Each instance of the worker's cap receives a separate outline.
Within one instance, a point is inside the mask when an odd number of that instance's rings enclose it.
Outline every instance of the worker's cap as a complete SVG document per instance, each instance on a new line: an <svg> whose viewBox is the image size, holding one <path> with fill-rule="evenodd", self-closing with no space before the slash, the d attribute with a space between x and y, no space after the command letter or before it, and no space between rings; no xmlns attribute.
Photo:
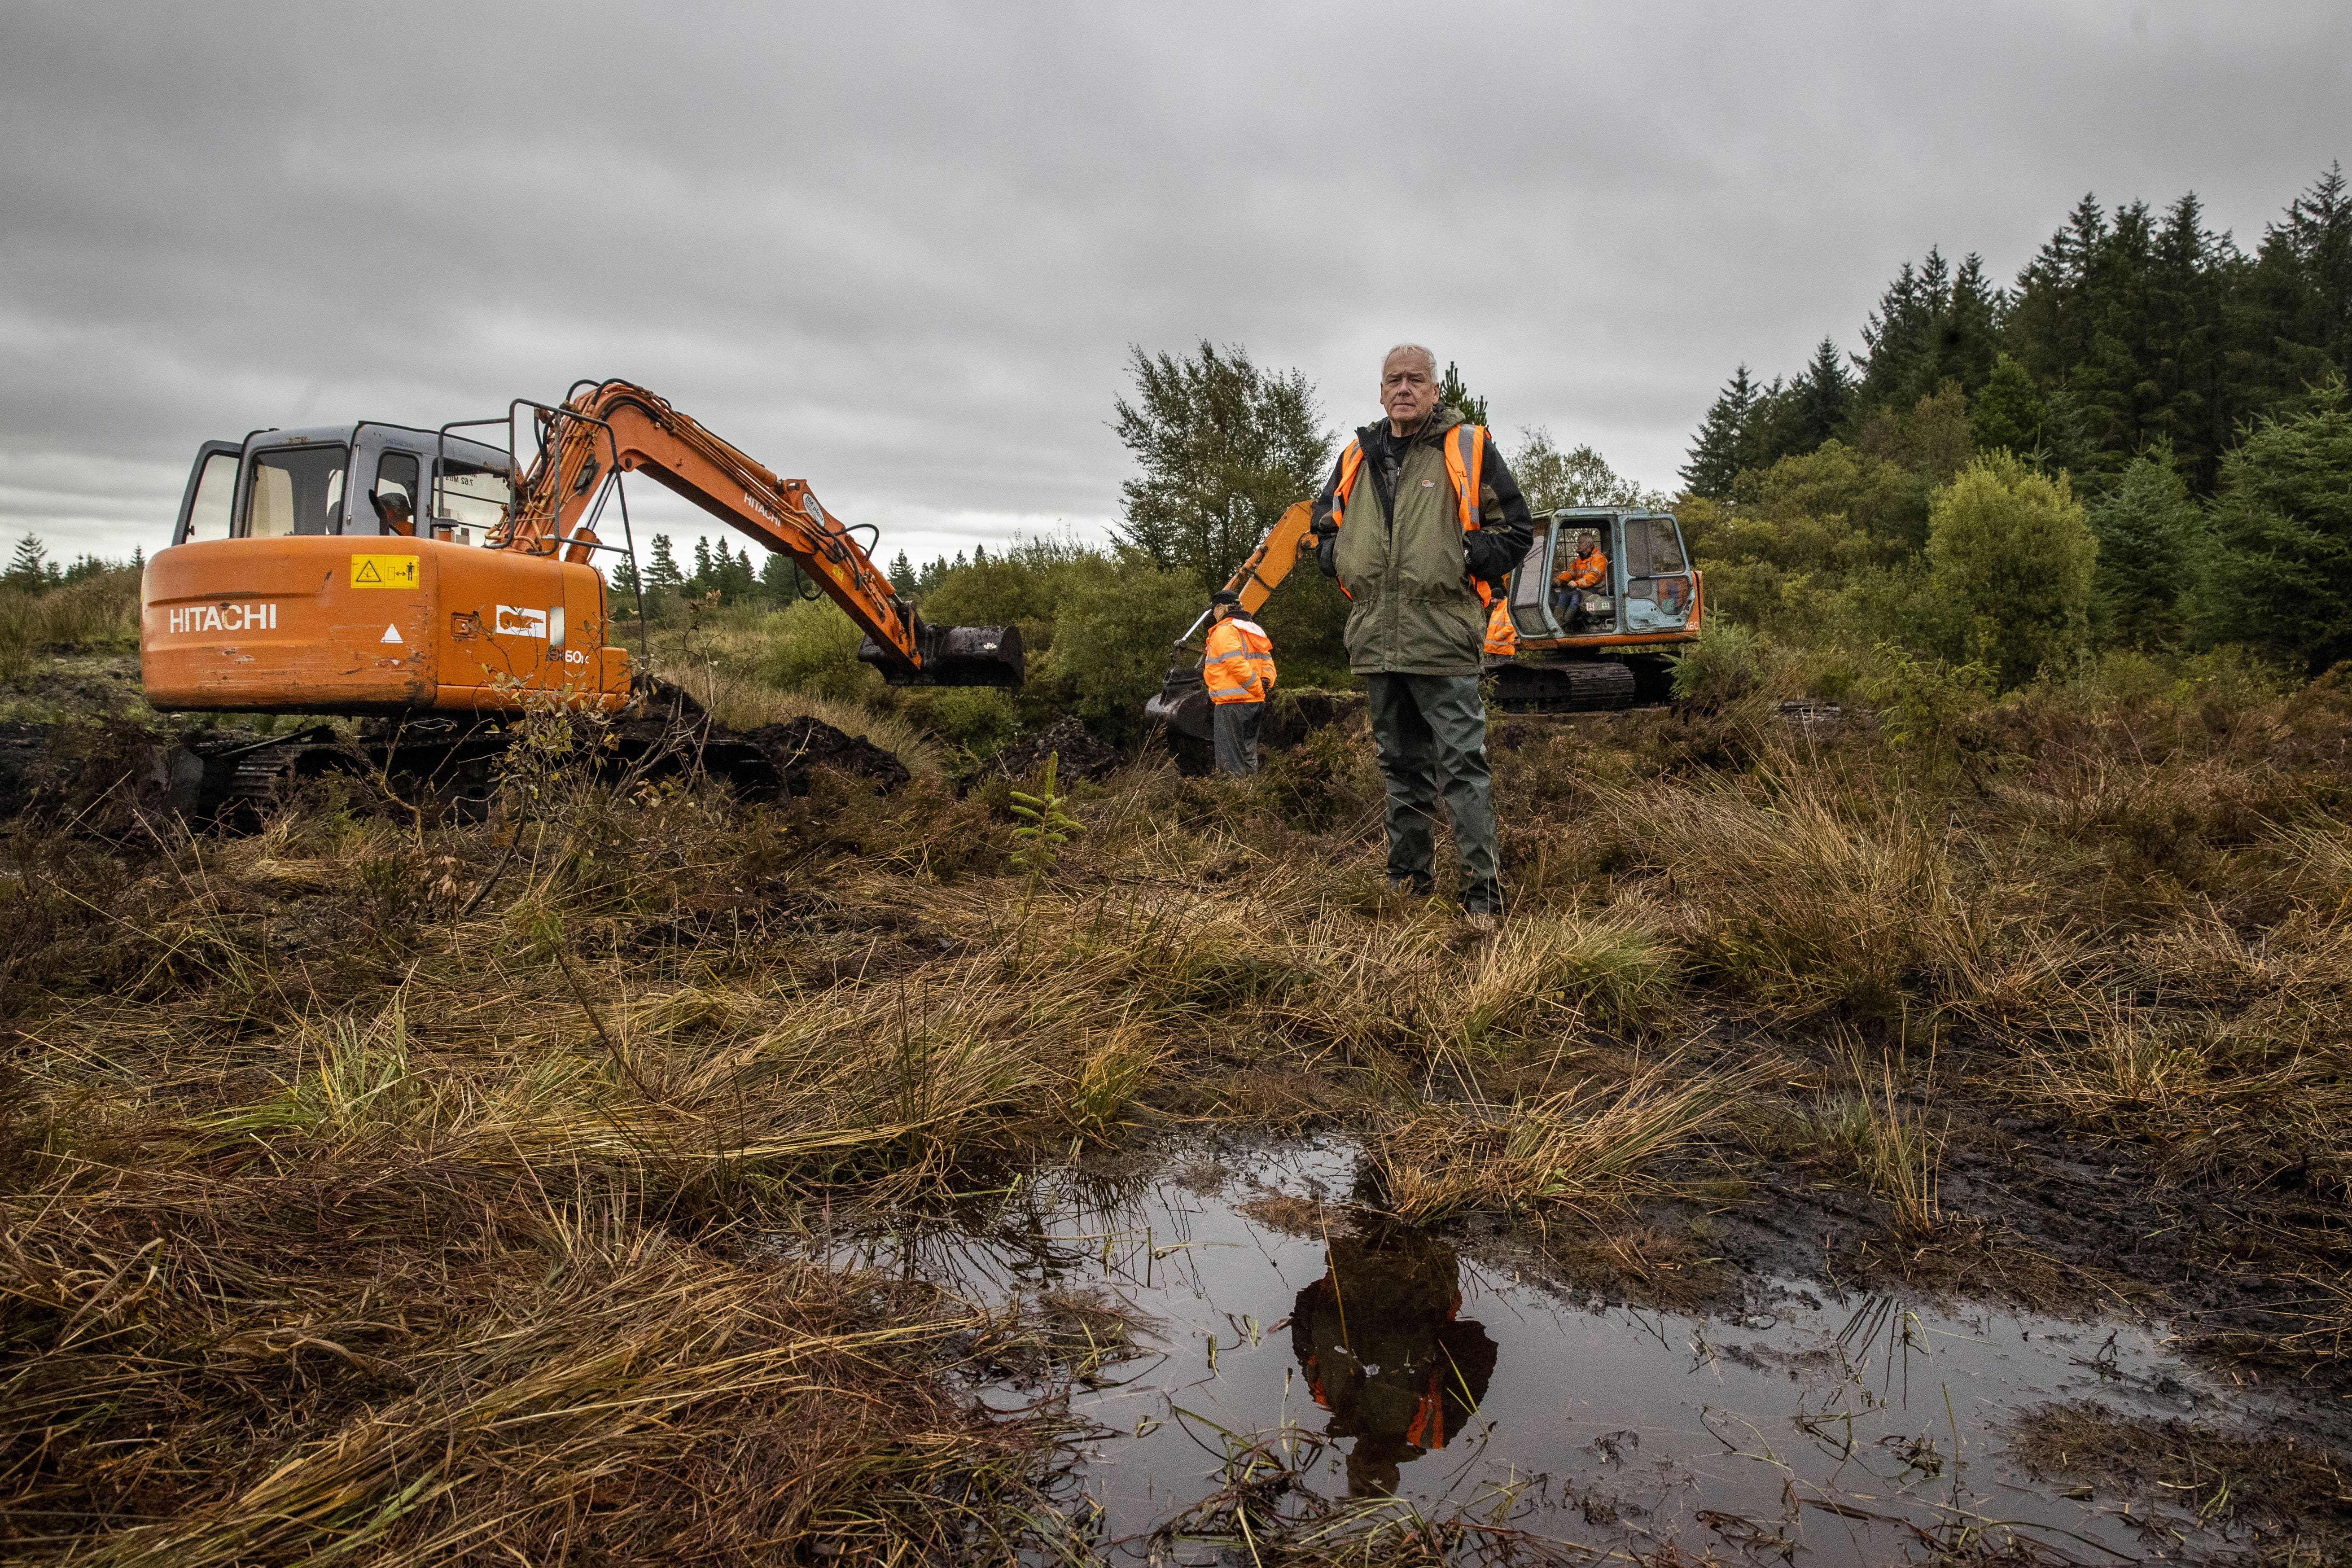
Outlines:
<svg viewBox="0 0 2352 1568"><path fill-rule="evenodd" d="M1242 603L1242 598L1238 592L1231 590L1220 590L1212 595L1212 605L1229 605L1238 607Z"/></svg>

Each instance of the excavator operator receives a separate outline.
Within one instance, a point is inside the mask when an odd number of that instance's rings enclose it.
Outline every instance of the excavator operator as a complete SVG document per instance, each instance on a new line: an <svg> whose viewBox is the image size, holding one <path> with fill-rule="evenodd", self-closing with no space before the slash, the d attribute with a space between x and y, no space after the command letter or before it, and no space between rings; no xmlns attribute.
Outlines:
<svg viewBox="0 0 2352 1568"><path fill-rule="evenodd" d="M1589 530L1578 532L1576 555L1555 573L1555 605L1563 626L1570 626L1581 613L1585 594L1604 584L1608 563L1605 552L1600 550L1596 534Z"/></svg>
<svg viewBox="0 0 2352 1568"><path fill-rule="evenodd" d="M1203 677L1213 708L1213 729L1216 765L1221 772L1243 777L1254 775L1257 769L1257 736L1265 704L1277 679L1269 639L1258 623L1244 615L1239 593L1222 589L1211 598L1215 620L1206 640Z"/></svg>
<svg viewBox="0 0 2352 1568"><path fill-rule="evenodd" d="M387 532L406 536L414 536L413 509L406 497L395 491L379 491L370 498Z"/></svg>

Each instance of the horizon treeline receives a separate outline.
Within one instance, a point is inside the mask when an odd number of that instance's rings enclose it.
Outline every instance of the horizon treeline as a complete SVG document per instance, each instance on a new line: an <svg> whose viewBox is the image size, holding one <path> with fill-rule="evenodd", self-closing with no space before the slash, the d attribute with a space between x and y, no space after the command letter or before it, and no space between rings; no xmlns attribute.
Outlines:
<svg viewBox="0 0 2352 1568"><path fill-rule="evenodd" d="M2202 204L2192 191L2159 212L2137 200L2110 213L2087 194L2006 288L1994 283L1973 251L1954 265L1937 248L1901 267L1859 329L1864 352L1846 353L1826 334L1803 369L1763 382L1743 363L1705 415L1680 475L1691 495L1731 500L1742 473L1762 473L1781 458L1813 452L1832 439L1866 448L1888 445L1891 422L1956 389L1966 403L1971 445L1981 452L2003 448L2065 471L2094 494L2110 488L2134 459L2162 442L2193 496L2210 496L2221 482L2222 460L2258 416L2303 412L2313 389L2352 374L2352 196L2337 163L2293 200L2250 252L2206 226Z"/></svg>

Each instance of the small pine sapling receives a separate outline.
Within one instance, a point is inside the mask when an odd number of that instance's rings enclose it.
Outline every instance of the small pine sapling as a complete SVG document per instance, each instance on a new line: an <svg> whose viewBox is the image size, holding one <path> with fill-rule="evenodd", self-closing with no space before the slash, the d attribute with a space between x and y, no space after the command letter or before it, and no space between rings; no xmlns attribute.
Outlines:
<svg viewBox="0 0 2352 1568"><path fill-rule="evenodd" d="M1013 863L1027 872L1032 896L1040 879L1055 866L1060 847L1083 830L1083 825L1066 814L1067 796L1057 792L1058 751L1048 756L1037 795L1013 790L1011 795L1011 810L1026 824L1013 830L1018 845L1012 857Z"/></svg>

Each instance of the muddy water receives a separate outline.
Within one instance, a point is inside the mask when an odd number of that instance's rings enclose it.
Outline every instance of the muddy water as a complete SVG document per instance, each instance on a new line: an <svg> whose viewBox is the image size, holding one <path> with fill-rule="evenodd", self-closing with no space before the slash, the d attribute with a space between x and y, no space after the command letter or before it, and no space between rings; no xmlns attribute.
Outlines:
<svg viewBox="0 0 2352 1568"><path fill-rule="evenodd" d="M1121 1182L1053 1170L1024 1183L977 1222L835 1242L835 1256L931 1278L982 1300L1097 1289L1150 1320L1146 1355L1110 1366L1073 1407L1100 1426L1078 1477L1114 1557L1151 1558L1150 1534L1223 1486L1241 1441L1266 1436L1323 1498L1486 1519L1600 1550L1654 1550L1658 1542L1822 1563L1874 1563L1927 1553L1915 1528L1947 1539L1965 1525L2022 1532L2084 1562L2145 1556L2160 1540L2111 1500L2063 1494L2064 1481L2038 1482L2003 1455L2005 1421L2044 1402L2094 1397L2126 1413L2228 1420L2259 1413L2168 1352L2162 1326L2072 1322L2007 1310L1841 1292L1815 1279L1760 1279L1736 1315L1684 1316L1567 1289L1512 1244L1357 1236L1317 1200L1345 1200L1359 1162L1344 1139L1180 1152L1148 1175ZM1216 1562L1214 1543L1162 1541L1158 1561Z"/></svg>

